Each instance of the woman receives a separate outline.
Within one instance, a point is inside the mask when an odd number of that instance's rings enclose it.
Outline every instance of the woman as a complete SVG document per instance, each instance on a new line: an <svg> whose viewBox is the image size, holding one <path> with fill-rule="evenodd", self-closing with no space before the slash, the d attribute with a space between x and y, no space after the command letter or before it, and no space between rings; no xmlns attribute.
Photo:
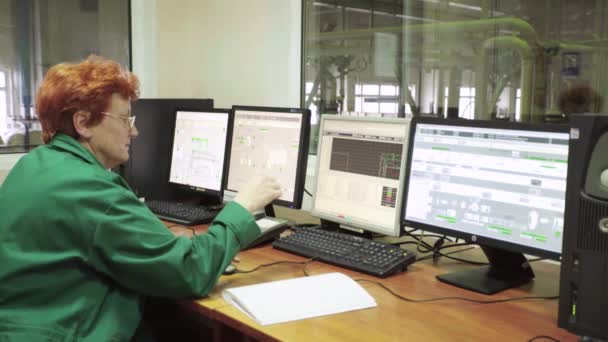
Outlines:
<svg viewBox="0 0 608 342"><path fill-rule="evenodd" d="M123 179L108 170L129 159L129 142L138 135L131 112L131 102L137 98L138 82L136 77L112 61L93 56L78 64L59 64L49 70L37 93L36 110L43 129L44 144L23 157L11 171L0 190L0 333L2 341L27 341L48 340L121 341L131 339L141 321L142 297L149 296L172 298L199 297L208 294L239 249L255 239L260 233L251 213L280 196L279 186L273 179L265 178L253 182L220 212L207 233L190 238L176 237L138 200Z"/></svg>

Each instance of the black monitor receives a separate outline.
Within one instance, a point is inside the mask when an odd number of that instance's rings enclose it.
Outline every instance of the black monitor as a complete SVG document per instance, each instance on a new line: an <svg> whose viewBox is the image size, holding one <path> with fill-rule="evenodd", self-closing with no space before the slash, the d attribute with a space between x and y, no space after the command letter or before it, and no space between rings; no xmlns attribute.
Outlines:
<svg viewBox="0 0 608 342"><path fill-rule="evenodd" d="M229 157L227 182L225 190L225 198L229 199L235 195L253 176L261 174L273 176L280 182L282 189L282 196L273 203L297 209L301 208L305 180L310 126L310 110L298 108L282 108L235 106L232 108L234 120Z"/></svg>
<svg viewBox="0 0 608 342"><path fill-rule="evenodd" d="M130 146L130 157L128 162L120 167L121 173L136 194L147 199L160 200L172 200L179 195L176 191L168 182L169 165L171 152L172 130L177 109L183 110L204 111L213 109L213 100L209 99L140 99L132 104L132 115L137 116L136 126L139 133L138 137L133 140Z"/></svg>
<svg viewBox="0 0 608 342"><path fill-rule="evenodd" d="M403 118L381 118L323 115L321 119L317 158L316 183L313 193L311 215L338 224L340 228L362 233L375 233L388 236L400 236L401 209L407 141L410 120Z"/></svg>
<svg viewBox="0 0 608 342"><path fill-rule="evenodd" d="M450 120L427 118L417 118L412 121L406 175L406 188L403 215L404 226L462 238L469 242L479 244L489 260L490 266L438 276L441 281L470 290L488 294L529 282L535 276L523 253L559 260L561 256L566 187L569 135L567 126L526 124L497 121Z"/></svg>
<svg viewBox="0 0 608 342"><path fill-rule="evenodd" d="M230 125L230 110L216 110L194 111L177 110L175 115L171 155L169 169L169 184L195 192L212 195L219 199L222 195L225 170L225 156Z"/></svg>

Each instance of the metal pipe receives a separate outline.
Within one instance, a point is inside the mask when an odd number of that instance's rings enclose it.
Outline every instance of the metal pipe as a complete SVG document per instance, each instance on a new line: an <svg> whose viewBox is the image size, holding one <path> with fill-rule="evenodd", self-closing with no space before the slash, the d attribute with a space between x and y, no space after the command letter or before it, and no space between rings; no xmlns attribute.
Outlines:
<svg viewBox="0 0 608 342"><path fill-rule="evenodd" d="M331 40L338 40L345 39L362 38L366 36L372 37L375 32L395 33L408 32L408 33L432 31L444 31L453 33L457 31L474 32L482 32L490 30L499 29L518 31L520 36L532 41L536 41L537 35L533 27L527 21L517 18L494 18L489 19L444 22L399 26L379 27L338 32L327 32L321 33L316 37L309 37L307 41L312 42Z"/></svg>
<svg viewBox="0 0 608 342"><path fill-rule="evenodd" d="M533 84L533 77L534 55L532 49L527 42L517 37L511 36L500 36L487 39L483 44L479 59L480 66L476 80L476 117L488 119L490 115L487 106L487 91L486 87L487 77L487 68L486 61L487 53L490 49L501 48L514 50L519 54L521 61L521 75L520 79L521 97L520 109L521 121L529 121L531 113L531 104Z"/></svg>

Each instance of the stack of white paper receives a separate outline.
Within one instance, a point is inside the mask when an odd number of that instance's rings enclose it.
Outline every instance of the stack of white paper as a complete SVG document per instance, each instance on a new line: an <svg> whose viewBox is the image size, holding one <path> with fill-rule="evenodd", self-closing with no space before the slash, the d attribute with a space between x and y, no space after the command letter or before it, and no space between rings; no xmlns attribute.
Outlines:
<svg viewBox="0 0 608 342"><path fill-rule="evenodd" d="M266 325L308 318L338 313L377 306L375 300L357 283L349 277L341 273L330 273L321 275L277 281L235 288L228 289L223 292L224 299L241 310L262 325Z"/></svg>

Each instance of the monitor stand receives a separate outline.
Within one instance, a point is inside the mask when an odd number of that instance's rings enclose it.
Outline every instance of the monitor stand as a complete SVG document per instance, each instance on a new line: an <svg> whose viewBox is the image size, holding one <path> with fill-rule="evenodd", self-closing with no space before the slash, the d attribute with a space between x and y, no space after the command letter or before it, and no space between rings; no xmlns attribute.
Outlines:
<svg viewBox="0 0 608 342"><path fill-rule="evenodd" d="M479 245L487 257L490 265L480 267L470 270L460 271L448 274L438 275L437 279L448 284L484 294L493 294L506 289L519 286L529 282L534 278L534 273L530 265L525 257L522 253L512 252L497 248Z"/></svg>
<svg viewBox="0 0 608 342"><path fill-rule="evenodd" d="M348 227L332 221L321 219L321 228L327 230L356 236L368 239L372 239L373 237L371 232L353 227Z"/></svg>

